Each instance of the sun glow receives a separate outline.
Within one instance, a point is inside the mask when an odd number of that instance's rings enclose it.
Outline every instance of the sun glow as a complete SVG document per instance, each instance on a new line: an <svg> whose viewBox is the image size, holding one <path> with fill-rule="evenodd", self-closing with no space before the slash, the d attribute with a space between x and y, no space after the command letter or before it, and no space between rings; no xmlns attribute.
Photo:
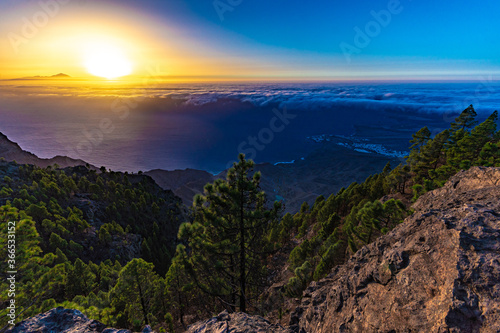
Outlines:
<svg viewBox="0 0 500 333"><path fill-rule="evenodd" d="M99 46L87 51L84 64L87 71L92 75L109 79L113 79L128 75L132 73L132 64L120 49L109 46Z"/></svg>

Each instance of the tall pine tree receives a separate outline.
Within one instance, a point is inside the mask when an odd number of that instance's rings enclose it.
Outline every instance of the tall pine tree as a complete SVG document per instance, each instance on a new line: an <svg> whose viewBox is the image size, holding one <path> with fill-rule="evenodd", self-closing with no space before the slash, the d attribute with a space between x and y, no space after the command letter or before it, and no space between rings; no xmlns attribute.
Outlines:
<svg viewBox="0 0 500 333"><path fill-rule="evenodd" d="M228 172L226 179L220 179L205 186L204 195L197 196L194 201L194 222L181 225L179 236L188 246L179 246L177 256L181 259L185 268L200 291L215 298L228 310L233 311L237 308L243 312L247 311L249 300L257 296L266 283L265 259L268 254L267 234L270 227L278 217L281 205L276 202L271 210L266 208L266 196L259 186L261 175L257 172L251 175L254 165L253 161L245 159L244 155L240 153L239 160Z"/></svg>

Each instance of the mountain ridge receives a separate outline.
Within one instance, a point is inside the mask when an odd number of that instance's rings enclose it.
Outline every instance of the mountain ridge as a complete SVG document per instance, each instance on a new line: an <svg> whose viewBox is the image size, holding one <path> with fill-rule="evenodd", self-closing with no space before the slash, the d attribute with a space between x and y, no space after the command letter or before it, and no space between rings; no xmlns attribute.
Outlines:
<svg viewBox="0 0 500 333"><path fill-rule="evenodd" d="M311 205L319 195L328 196L339 191L343 187L347 187L353 182L362 182L371 175L383 169L388 162L395 165L401 163L398 159L359 152L340 146L334 143L326 143L325 145L310 154L305 158L289 164L282 164L260 163L255 165L254 170L262 173L261 186L262 190L266 193L270 202L276 201L284 201L285 211L293 213L299 210L302 204L306 202ZM170 171L157 169L144 172L153 178L161 187L171 189L177 196L181 197L185 205L190 206L195 194L202 193L205 184L226 176L226 170L214 176L207 171L191 169Z"/></svg>
<svg viewBox="0 0 500 333"><path fill-rule="evenodd" d="M65 156L61 156L59 155L52 158L44 159L46 158L41 158L30 152L24 150L16 143L12 141L4 134L0 132L0 157L2 157L8 161L15 161L21 164L33 164L42 167L53 166L55 163L61 167L78 166L84 166L88 164L84 161L80 159L75 159ZM92 168L97 169L93 165Z"/></svg>
<svg viewBox="0 0 500 333"><path fill-rule="evenodd" d="M370 175L382 169L387 162L399 163L397 159L390 158L357 152L334 144L329 144L312 153L303 160L299 160L292 164L280 164L276 165L268 163L256 164L255 171L259 171L263 174L261 186L268 196L270 202L276 200L285 202L285 212L294 212L299 210L303 202L313 203L319 195L328 195L336 192L354 181L362 182ZM214 175L206 171L188 168L184 170L172 170L154 169L143 173L149 176L161 187L166 190L170 190L181 199L186 206L191 206L194 195L202 193L205 185L225 176L226 171ZM0 157L4 157L8 161L15 161L21 164L33 164L43 168L56 164L63 168L73 166L87 166L86 161L65 156L57 156L47 159L38 157L33 153L25 151L16 143L10 140L0 132ZM97 170L97 167L89 164L92 169Z"/></svg>

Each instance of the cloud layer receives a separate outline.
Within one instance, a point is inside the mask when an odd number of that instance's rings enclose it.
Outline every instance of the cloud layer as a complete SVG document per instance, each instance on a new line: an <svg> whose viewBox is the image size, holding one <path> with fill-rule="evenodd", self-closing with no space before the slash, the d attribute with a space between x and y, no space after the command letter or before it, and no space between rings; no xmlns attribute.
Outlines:
<svg viewBox="0 0 500 333"><path fill-rule="evenodd" d="M372 105L378 108L382 106L412 107L421 111L433 112L458 111L473 103L479 111L491 112L500 105L500 82L491 77L479 78L476 82L462 83L267 83L263 84L245 83L240 84L228 83L215 84L211 83L201 84L156 84L152 86L110 86L106 87L90 85L84 88L79 85L73 87L61 86L4 85L0 87L0 94L21 95L30 95L96 97L112 96L139 98L169 98L187 105L199 106L227 99L234 99L244 102L249 102L256 106L274 105L296 109L316 107L330 107L337 104L357 104Z"/></svg>
<svg viewBox="0 0 500 333"><path fill-rule="evenodd" d="M63 155L83 159L99 166L104 165L113 169L134 171L159 168L170 169L191 167L220 172L242 150L254 153L257 162L270 162L289 161L306 156L311 149L311 141L306 138L321 135L359 135L378 138L397 133L398 139L386 139L391 151L405 151L407 142L417 127L426 125L436 132L448 127L449 122L471 103L483 118L500 107L500 83L489 78L473 83L321 83L169 84L163 83L150 86L102 85L75 86L9 81L0 82L0 130L26 149L44 157ZM275 109L282 111L286 110L294 116L284 123L276 114Z"/></svg>

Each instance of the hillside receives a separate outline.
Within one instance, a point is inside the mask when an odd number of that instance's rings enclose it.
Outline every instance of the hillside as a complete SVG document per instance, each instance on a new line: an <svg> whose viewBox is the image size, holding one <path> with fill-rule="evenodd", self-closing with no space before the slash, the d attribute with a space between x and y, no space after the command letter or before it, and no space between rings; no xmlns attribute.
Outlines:
<svg viewBox="0 0 500 333"><path fill-rule="evenodd" d="M108 313L122 309L129 300L119 304L114 301L112 311L108 293L118 292L121 274L129 263L136 263L152 277L165 274L170 264L170 258L174 255L179 225L187 219L181 200L170 191L162 190L149 176L112 172L97 172L84 166L68 167L61 169L0 161L0 239L5 245L10 238L7 234L7 223L15 223L16 237L16 269L20 272L16 281L16 307L26 316L44 311L59 303L94 309L98 298ZM9 300L6 279L0 285L0 304L4 310ZM0 254L0 266L3 272L7 272L8 253L3 250ZM3 316L2 327L7 318Z"/></svg>
<svg viewBox="0 0 500 333"><path fill-rule="evenodd" d="M82 160L77 159L73 159L65 156L58 156L48 159L40 158L33 154L29 152L23 150L18 144L11 141L4 134L0 133L0 158L2 157L8 161L15 161L20 164L31 164L36 165L43 168L56 164L61 167L78 166L85 166L86 162Z"/></svg>
<svg viewBox="0 0 500 333"><path fill-rule="evenodd" d="M306 202L312 205L319 195L329 195L338 191L353 182L362 182L370 175L380 171L387 163L398 164L399 160L376 154L368 154L355 151L330 142L325 142L316 150L304 159L288 164L287 163L274 165L269 163L257 164L254 170L262 173L261 187L268 196L270 202L277 200L284 202L285 212L295 213L299 210L302 204ZM227 170L215 176L205 171L192 169L169 171L156 169L144 173L150 176L163 188L171 190L182 199L185 205L192 206L194 194L203 193L203 187L208 183L225 177Z"/></svg>
<svg viewBox="0 0 500 333"><path fill-rule="evenodd" d="M158 185L165 189L169 189L179 197L180 197L185 205L191 206L193 201L195 194L203 192L203 187L208 183L214 181L217 177L205 171L192 169L168 171L167 170L156 169L144 173L154 179Z"/></svg>
<svg viewBox="0 0 500 333"><path fill-rule="evenodd" d="M381 170L387 162L398 163L399 161L382 155L361 153L338 145L336 143L328 142L304 159L291 164L258 164L254 170L262 172L263 176L261 187L267 194L270 200L283 200L285 205L285 212L295 212L299 210L303 202L313 203L317 196L334 193L353 182L362 182L368 176ZM157 184L166 190L171 190L176 196L180 197L186 206L191 207L194 195L203 192L203 187L208 183L225 176L225 171L216 176L202 170L189 169L168 171L159 169L155 169L144 173L154 179ZM0 132L0 157L22 164L32 164L43 168L56 164L60 167L81 166L88 165L85 161L64 156L58 156L48 159L44 159L22 149L18 144L11 141ZM89 167L98 170L93 165Z"/></svg>

